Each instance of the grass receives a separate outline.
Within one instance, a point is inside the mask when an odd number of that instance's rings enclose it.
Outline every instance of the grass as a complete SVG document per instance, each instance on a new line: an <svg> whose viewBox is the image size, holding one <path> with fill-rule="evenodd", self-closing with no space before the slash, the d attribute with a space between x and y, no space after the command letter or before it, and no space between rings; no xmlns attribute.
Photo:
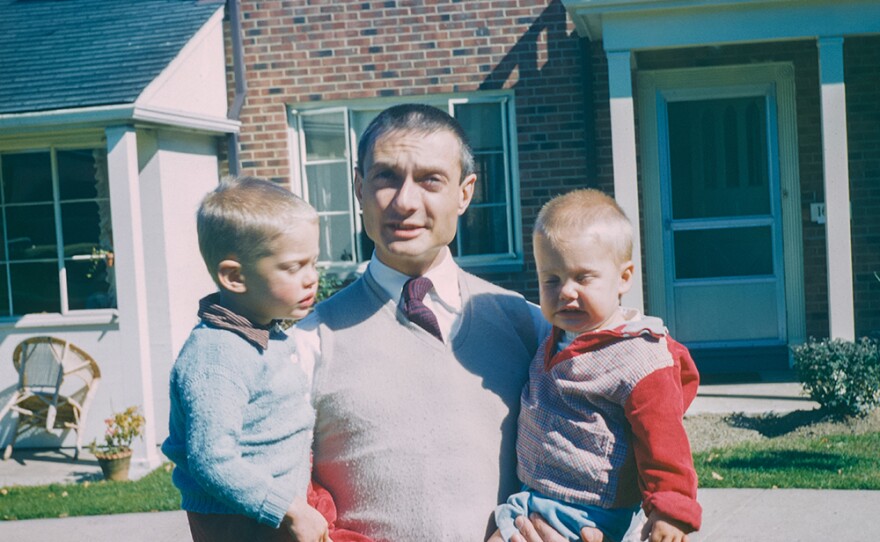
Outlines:
<svg viewBox="0 0 880 542"><path fill-rule="evenodd" d="M13 486L0 489L0 520L16 520L141 512L178 510L181 496L171 482L171 464L167 463L136 481L118 482L101 481L24 487Z"/></svg>
<svg viewBox="0 0 880 542"><path fill-rule="evenodd" d="M880 490L880 432L855 435L799 436L782 436L771 439L732 446L695 454L694 459L702 488L752 488L855 489ZM89 482L28 487L14 486L0 489L0 520L43 518L174 510L179 509L179 494L172 484L170 462L135 482Z"/></svg>
<svg viewBox="0 0 880 542"><path fill-rule="evenodd" d="M857 489L880 490L880 432L855 435L831 435L816 437L782 437L699 453L694 457L701 488L790 488L813 489Z"/></svg>

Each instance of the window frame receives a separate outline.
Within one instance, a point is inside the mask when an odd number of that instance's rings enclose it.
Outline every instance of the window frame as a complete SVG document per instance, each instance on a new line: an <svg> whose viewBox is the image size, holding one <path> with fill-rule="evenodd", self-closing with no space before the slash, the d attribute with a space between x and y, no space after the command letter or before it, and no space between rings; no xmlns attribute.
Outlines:
<svg viewBox="0 0 880 542"><path fill-rule="evenodd" d="M297 104L288 107L288 117L290 169L290 186L293 192L309 201L308 184L306 176L306 147L303 118L313 114L343 113L346 136L345 157L349 162L348 175L355 258L361 252L362 210L354 192L354 170L357 166L357 144L360 136L353 128L352 115L359 112L380 111L397 104L406 103L418 103L444 108L449 114L454 116L456 106L468 104L498 104L501 108L502 149L504 166L508 252L499 254L480 254L455 257L455 261L464 269L477 273L514 272L523 270L523 252L518 149L514 93L508 90L494 91L369 99ZM344 276L363 273L369 260L355 261L349 263L342 261L323 261L318 264L329 272ZM462 242L457 235L453 244Z"/></svg>
<svg viewBox="0 0 880 542"><path fill-rule="evenodd" d="M87 150L108 152L106 142L102 135L95 133L78 133L58 136L46 139L39 136L25 136L10 140L0 139L0 164L2 164L2 156L8 154L49 153L52 181L52 199L51 204L55 221L55 231L57 243L55 258L58 264L59 312L49 312L10 314L6 313L0 314L0 329L8 327L42 327L56 325L90 325L112 323L118 316L118 306L113 308L83 309L70 309L67 279L66 261L84 259L64 256L64 252L61 217L61 204L57 155L58 151ZM3 200L0 220L4 220L3 237L0 241L6 244L8 232L5 224L7 205ZM0 288L6 288L11 297L12 285L9 275ZM98 202L106 199L112 208L112 196L108 194L107 198L98 197L88 200ZM9 266L8 254L2 265Z"/></svg>

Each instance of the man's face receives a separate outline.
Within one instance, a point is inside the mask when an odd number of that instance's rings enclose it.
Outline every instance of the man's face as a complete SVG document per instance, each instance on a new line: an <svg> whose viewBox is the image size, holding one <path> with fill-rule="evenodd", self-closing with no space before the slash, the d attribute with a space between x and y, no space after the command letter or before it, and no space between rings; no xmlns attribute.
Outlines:
<svg viewBox="0 0 880 542"><path fill-rule="evenodd" d="M363 221L367 234L375 243L377 257L388 266L410 276L420 276L442 260L443 250L455 237L458 218L467 208L472 198L476 175L471 175L461 181L460 144L453 132L442 130L430 134L408 131L391 131L379 137L362 165L363 177L356 172L355 189L363 210Z"/></svg>

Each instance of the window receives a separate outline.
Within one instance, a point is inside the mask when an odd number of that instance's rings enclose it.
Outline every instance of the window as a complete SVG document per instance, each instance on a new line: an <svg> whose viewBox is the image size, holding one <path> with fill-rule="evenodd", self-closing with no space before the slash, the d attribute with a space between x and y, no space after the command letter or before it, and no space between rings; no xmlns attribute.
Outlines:
<svg viewBox="0 0 880 542"><path fill-rule="evenodd" d="M116 304L106 153L103 149L73 149L51 148L47 150L0 153L0 281L0 317L18 316L34 313L67 313L80 310L115 308Z"/></svg>
<svg viewBox="0 0 880 542"><path fill-rule="evenodd" d="M470 269L478 268L497 269L501 266L521 265L521 234L519 230L518 184L515 171L515 132L512 100L510 94L482 94L468 97L423 97L418 101L446 110L459 121L467 134L473 148L478 179L473 200L467 212L460 218L458 234L450 247L459 264ZM374 118L393 103L371 101L343 106L291 110L292 140L296 142L294 156L299 183L303 195L319 212L321 232L320 263L337 269L352 268L372 257L373 245L363 230L360 210L353 188L353 173L356 162L359 137Z"/></svg>

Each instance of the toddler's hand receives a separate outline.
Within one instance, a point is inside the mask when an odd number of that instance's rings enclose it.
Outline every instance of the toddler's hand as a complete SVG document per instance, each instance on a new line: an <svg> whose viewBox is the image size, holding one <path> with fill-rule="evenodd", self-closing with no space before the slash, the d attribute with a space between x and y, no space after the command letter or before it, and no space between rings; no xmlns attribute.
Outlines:
<svg viewBox="0 0 880 542"><path fill-rule="evenodd" d="M307 504L305 498L297 497L288 509L282 522L282 528L286 528L297 542L332 542L329 536L328 525L326 519L315 509Z"/></svg>
<svg viewBox="0 0 880 542"><path fill-rule="evenodd" d="M659 513L655 509L648 517L642 531L641 540L649 540L649 542L688 542L688 536L678 522Z"/></svg>

